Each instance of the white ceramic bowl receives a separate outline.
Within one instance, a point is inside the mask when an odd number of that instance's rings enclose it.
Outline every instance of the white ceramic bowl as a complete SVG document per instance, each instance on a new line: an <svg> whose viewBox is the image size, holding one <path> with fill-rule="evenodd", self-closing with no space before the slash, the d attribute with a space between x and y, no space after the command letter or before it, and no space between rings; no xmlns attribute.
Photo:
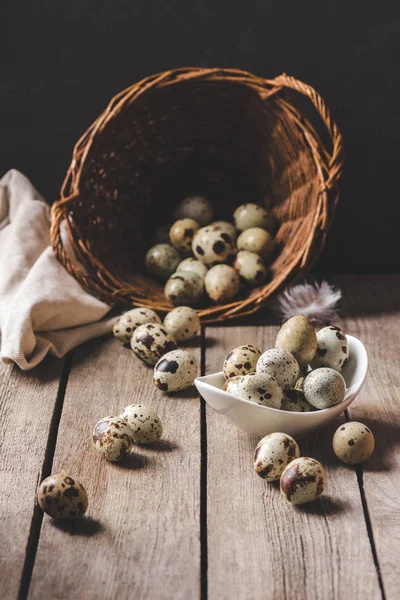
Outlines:
<svg viewBox="0 0 400 600"><path fill-rule="evenodd" d="M349 351L349 360L341 372L346 382L346 395L342 403L327 409L303 413L290 412L263 406L254 403L234 396L222 390L225 379L223 372L216 373L196 378L195 384L200 394L211 407L238 427L259 436L274 432L283 432L298 438L302 437L324 425L341 413L351 404L358 394L364 382L368 366L368 359L367 352L362 342L353 336L347 335Z"/></svg>

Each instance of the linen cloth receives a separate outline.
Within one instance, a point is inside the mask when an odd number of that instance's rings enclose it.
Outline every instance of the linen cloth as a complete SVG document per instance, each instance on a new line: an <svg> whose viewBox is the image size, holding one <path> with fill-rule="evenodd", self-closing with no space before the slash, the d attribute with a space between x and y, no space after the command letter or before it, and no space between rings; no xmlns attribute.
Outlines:
<svg viewBox="0 0 400 600"><path fill-rule="evenodd" d="M16 170L10 170L0 181L0 322L1 344L0 359L6 363L16 363L22 370L29 370L39 364L48 353L61 358L72 348L88 340L110 332L117 317L106 317L110 307L88 294L57 260L50 245L50 208L26 177ZM68 239L64 230L63 240L68 250ZM69 246L70 256L74 260L73 251Z"/></svg>

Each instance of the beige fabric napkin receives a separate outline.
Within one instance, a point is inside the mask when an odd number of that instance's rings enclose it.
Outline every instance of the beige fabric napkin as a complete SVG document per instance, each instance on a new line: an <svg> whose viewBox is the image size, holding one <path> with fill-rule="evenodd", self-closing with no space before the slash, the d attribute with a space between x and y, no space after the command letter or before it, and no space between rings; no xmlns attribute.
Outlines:
<svg viewBox="0 0 400 600"><path fill-rule="evenodd" d="M57 260L50 245L50 209L28 179L16 170L10 170L0 181L0 306L1 360L6 363L14 362L23 370L31 369L41 362L48 352L60 358L72 348L86 341L111 331L116 318L104 318L111 308L88 294Z"/></svg>

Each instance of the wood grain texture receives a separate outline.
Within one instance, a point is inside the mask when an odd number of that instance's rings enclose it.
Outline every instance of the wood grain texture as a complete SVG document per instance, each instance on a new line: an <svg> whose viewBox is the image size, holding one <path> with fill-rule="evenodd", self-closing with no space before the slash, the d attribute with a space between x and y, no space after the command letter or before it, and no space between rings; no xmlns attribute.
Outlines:
<svg viewBox="0 0 400 600"><path fill-rule="evenodd" d="M253 452L258 439L228 424L223 417L207 407L208 483L208 575L209 597L213 599L278 599L303 600L307 598L326 600L341 598L380 598L379 584L365 522L356 473L339 464L334 457L331 445L333 432L343 419L337 420L328 427L300 442L301 454L319 459L327 471L328 482L326 495L322 501L299 508L291 507L281 498L278 485L265 483L255 473L253 467ZM278 327L231 327L227 328L207 328L206 373L220 370L225 355L235 346L249 342L264 350L273 346ZM213 345L211 339L218 340L218 344Z"/></svg>
<svg viewBox="0 0 400 600"><path fill-rule="evenodd" d="M15 366L0 365L0 511L0 598L11 599L17 596L21 578L32 520L35 512L35 502L37 485L41 478L50 426L55 407L60 376L63 363L49 358L33 372L23 373Z"/></svg>
<svg viewBox="0 0 400 600"><path fill-rule="evenodd" d="M367 424L374 434L376 446L374 454L369 461L362 466L363 486L385 592L388 599L399 597L400 519L400 314L400 276L341 277L337 282L343 286L343 312L345 316L342 322L345 330L360 338L366 346L369 357L369 367L367 379L359 397L351 406L349 412L351 420L357 420Z"/></svg>
<svg viewBox="0 0 400 600"><path fill-rule="evenodd" d="M44 519L30 590L30 598L73 598L98 599L198 598L200 582L200 488L200 403L193 389L174 396L163 395L152 383L152 371L137 359L130 349L124 348L114 339L93 341L76 351L65 397L54 461L53 472L65 470L82 482L88 492L89 502L88 517L65 533L66 526L56 526L48 517ZM160 416L164 429L163 442L147 448L137 448L134 458L118 465L108 462L94 450L91 439L92 429L101 417L119 413L127 405L140 402L152 406Z"/></svg>

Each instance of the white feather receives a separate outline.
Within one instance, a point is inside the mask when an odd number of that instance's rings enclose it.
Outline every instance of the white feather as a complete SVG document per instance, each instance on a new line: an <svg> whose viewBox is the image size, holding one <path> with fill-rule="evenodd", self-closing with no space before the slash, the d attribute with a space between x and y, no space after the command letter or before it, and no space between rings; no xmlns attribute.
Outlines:
<svg viewBox="0 0 400 600"><path fill-rule="evenodd" d="M283 322L296 315L302 315L308 318L312 322L320 324L327 324L332 323L337 316L336 308L342 294L340 290L336 289L325 281L320 284L305 284L297 285L286 290L277 298L277 308Z"/></svg>

